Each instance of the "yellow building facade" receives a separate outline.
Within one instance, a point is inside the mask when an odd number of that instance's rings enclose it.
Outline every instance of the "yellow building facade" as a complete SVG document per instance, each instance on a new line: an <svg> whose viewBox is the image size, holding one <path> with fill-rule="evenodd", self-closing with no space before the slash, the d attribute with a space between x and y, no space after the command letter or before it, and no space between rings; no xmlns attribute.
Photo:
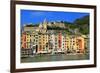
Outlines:
<svg viewBox="0 0 100 73"><path fill-rule="evenodd" d="M47 50L48 49L47 45L48 41L48 35L46 34L39 34L38 45L38 53L42 53L42 52Z"/></svg>

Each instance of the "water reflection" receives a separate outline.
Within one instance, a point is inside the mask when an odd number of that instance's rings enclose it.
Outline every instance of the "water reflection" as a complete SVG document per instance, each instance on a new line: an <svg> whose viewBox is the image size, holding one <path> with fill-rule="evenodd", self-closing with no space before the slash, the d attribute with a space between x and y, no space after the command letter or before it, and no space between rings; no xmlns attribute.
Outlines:
<svg viewBox="0 0 100 73"><path fill-rule="evenodd" d="M89 59L89 54L80 54L74 55L73 53L73 55L59 54L49 55L51 54L44 54L40 55L36 55L32 57L22 58L21 59L22 64L23 63L36 62L41 62L54 61L62 61L75 60L85 60Z"/></svg>

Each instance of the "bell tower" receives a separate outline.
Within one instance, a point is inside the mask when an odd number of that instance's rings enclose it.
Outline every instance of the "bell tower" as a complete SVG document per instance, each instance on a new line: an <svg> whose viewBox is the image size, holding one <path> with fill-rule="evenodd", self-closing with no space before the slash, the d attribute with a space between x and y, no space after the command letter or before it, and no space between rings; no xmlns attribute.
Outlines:
<svg viewBox="0 0 100 73"><path fill-rule="evenodd" d="M43 24L43 28L46 29L47 29L47 21L45 17Z"/></svg>
<svg viewBox="0 0 100 73"><path fill-rule="evenodd" d="M45 18L43 22L44 23L40 23L39 28L39 32L44 33L46 33L47 29L47 22Z"/></svg>

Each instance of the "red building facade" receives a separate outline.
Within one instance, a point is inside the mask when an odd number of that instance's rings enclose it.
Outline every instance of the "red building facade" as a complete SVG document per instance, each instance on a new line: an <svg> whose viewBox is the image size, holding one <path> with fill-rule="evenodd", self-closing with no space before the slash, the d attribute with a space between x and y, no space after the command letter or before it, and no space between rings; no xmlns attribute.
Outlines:
<svg viewBox="0 0 100 73"><path fill-rule="evenodd" d="M58 39L58 45L61 50L62 44L62 34L63 33L59 32Z"/></svg>

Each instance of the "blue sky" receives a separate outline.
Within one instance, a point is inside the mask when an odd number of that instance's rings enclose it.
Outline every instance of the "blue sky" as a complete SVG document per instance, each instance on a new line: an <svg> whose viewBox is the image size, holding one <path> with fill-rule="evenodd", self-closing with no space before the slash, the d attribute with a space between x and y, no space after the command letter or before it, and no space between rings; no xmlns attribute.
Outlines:
<svg viewBox="0 0 100 73"><path fill-rule="evenodd" d="M88 13L84 13L80 12L82 13L78 12L60 12L56 11L58 12L54 11L43 11L29 10L21 10L21 25L27 24L30 23L37 24L43 22L44 18L45 19L49 22L54 21L65 21L72 22L78 18L88 15L90 14Z"/></svg>

